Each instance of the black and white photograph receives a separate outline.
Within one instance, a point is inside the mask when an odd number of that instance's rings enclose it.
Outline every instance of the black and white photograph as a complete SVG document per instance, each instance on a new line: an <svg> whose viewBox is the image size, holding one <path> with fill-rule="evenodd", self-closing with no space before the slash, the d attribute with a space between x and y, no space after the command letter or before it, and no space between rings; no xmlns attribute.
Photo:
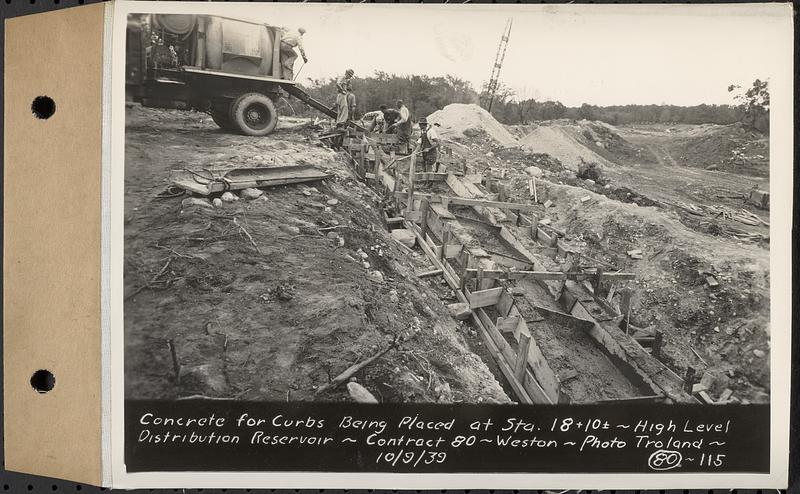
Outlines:
<svg viewBox="0 0 800 494"><path fill-rule="evenodd" d="M520 9L391 8L392 23L410 28L384 31L379 20L387 10L341 6L276 7L274 16L231 17L199 14L128 14L126 42L124 313L126 398L167 399L204 398L283 402L562 404L630 403L741 404L770 402L770 77L775 68L754 39L770 41L769 23L749 23L744 16L674 18L617 11L584 16L528 13Z"/></svg>

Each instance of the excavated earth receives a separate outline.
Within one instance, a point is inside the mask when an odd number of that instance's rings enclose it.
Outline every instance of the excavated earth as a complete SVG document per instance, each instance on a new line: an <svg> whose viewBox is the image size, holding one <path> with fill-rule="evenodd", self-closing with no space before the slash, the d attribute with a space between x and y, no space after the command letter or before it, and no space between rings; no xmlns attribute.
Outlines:
<svg viewBox="0 0 800 494"><path fill-rule="evenodd" d="M381 205L372 191L352 178L342 155L320 146L304 123L286 118L276 132L265 139L225 134L203 113L145 109L129 103L126 119L125 232L124 278L125 286L125 397L174 399L194 395L252 400L350 400L344 386L315 395L316 390L353 365L402 340L401 344L354 376L382 402L510 402L509 396L494 376L473 329L454 321L445 308L449 294L440 284L418 279L414 270L431 269L423 255L400 246L388 234L381 215ZM170 170L296 165L310 164L335 176L322 182L272 187L256 200L242 199L215 207L183 201L187 196L162 198Z"/></svg>
<svg viewBox="0 0 800 494"><path fill-rule="evenodd" d="M471 138L456 137L451 144L455 154L467 161L471 173L489 173L504 185L510 201L533 204L528 188L527 167L536 166L542 171L537 190L540 203L550 200L549 207L539 204L535 214L566 233L565 244L584 255L582 265L612 271L634 272L638 278L629 284L635 291L630 322L644 336L652 336L656 330L664 331L663 361L681 377L689 366L696 368L711 397L715 399L727 388L742 402L768 402L770 385L769 312L769 241L734 237L730 229L769 237L769 227L762 225L751 226L711 214L693 215L677 205L693 205L746 211L768 222L770 213L745 203L744 198L754 186L768 191L768 163L756 163L760 155L753 155L756 171L728 166L723 171L703 169L701 163L721 160L733 149L763 149L762 140L726 126L683 126L677 133L655 126L637 126L633 128L591 127L592 123L579 122L599 137L592 146L577 138L569 140L603 156L603 179L592 182L575 177L579 162L564 163L553 156L524 146L510 147L501 144L487 132L475 132ZM691 139L708 141L717 135L716 154L698 162L687 162L697 158L679 154ZM510 129L522 142L537 128L563 129L566 123L558 121L544 125ZM558 340L543 333L536 338L544 353ZM542 262L550 270L560 270L563 257ZM634 259L626 252L641 249L643 259ZM712 274L719 285L712 288L706 279ZM740 139L734 143L727 142L732 131ZM619 294L612 299L612 305L620 303Z"/></svg>

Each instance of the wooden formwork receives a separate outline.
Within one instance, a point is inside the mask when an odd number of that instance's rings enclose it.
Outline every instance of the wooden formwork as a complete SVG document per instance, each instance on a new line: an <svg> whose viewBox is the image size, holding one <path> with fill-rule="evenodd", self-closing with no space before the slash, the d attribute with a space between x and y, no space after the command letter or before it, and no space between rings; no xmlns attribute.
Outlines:
<svg viewBox="0 0 800 494"><path fill-rule="evenodd" d="M419 246L455 293L459 301L470 306L472 320L488 349L520 402L546 404L565 403L570 401L556 372L552 369L537 343L527 320L504 285L509 280L530 279L550 292L563 310L562 316L589 322L586 331L602 349L617 360L631 377L653 393L630 399L692 402L694 397L684 391L683 381L617 326L622 318L617 309L583 283L599 288L602 282L623 282L635 278L631 273L607 273L597 269L592 272L572 271L573 262L567 262L565 271L555 272L547 271L507 225L511 222L529 232L531 238L554 255L573 256L554 230L538 223L533 206L485 199L485 193L476 185L453 174L425 174L416 172L415 157L407 158L411 163L407 171L400 172L397 155L383 150L384 141L392 141L395 136L360 134L352 131L345 139L345 148L350 155L360 178L375 179L402 212L402 225L415 234ZM501 242L526 262L529 270L509 271L499 269L489 254L474 241L460 224L460 219L448 212L449 203L468 206L495 228ZM415 183L433 180L444 181L452 191L451 196L415 192ZM498 315L491 319L487 309ZM368 154L374 155L374 160L366 160Z"/></svg>

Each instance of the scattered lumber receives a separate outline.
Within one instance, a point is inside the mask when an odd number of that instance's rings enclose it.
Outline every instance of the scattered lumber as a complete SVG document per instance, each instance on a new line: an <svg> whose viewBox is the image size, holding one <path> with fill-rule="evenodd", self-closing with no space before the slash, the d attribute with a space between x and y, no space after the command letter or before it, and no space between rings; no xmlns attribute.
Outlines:
<svg viewBox="0 0 800 494"><path fill-rule="evenodd" d="M444 272L440 269L436 269L432 270L418 273L417 276L419 278L424 278L441 275Z"/></svg>
<svg viewBox="0 0 800 494"><path fill-rule="evenodd" d="M318 388L314 394L317 395L334 388L347 381L355 374L390 351L398 347L400 341L396 338L387 348L364 360L347 368L346 370L331 380L331 382Z"/></svg>

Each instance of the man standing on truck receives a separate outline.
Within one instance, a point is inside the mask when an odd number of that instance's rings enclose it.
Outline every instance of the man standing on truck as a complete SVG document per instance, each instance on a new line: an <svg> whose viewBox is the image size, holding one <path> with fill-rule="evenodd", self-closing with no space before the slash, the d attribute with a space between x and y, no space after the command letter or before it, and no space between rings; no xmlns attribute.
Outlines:
<svg viewBox="0 0 800 494"><path fill-rule="evenodd" d="M351 85L354 72L352 69L347 69L344 76L338 77L336 83L337 92L336 103L337 113L336 126L344 126L348 121L352 119L352 114L355 107L355 97L352 93L352 89Z"/></svg>
<svg viewBox="0 0 800 494"><path fill-rule="evenodd" d="M419 140L417 141L415 151L421 151L423 159L424 167L426 172L436 172L436 164L438 160L438 149L440 145L440 140L438 134L433 126L429 126L425 117L422 117L418 122L421 134Z"/></svg>
<svg viewBox="0 0 800 494"><path fill-rule="evenodd" d="M302 37L306 32L305 28L301 27L297 29L282 28L280 53L282 62L282 79L293 80L293 67L298 55L295 49L296 47L306 64L309 61L304 50Z"/></svg>

